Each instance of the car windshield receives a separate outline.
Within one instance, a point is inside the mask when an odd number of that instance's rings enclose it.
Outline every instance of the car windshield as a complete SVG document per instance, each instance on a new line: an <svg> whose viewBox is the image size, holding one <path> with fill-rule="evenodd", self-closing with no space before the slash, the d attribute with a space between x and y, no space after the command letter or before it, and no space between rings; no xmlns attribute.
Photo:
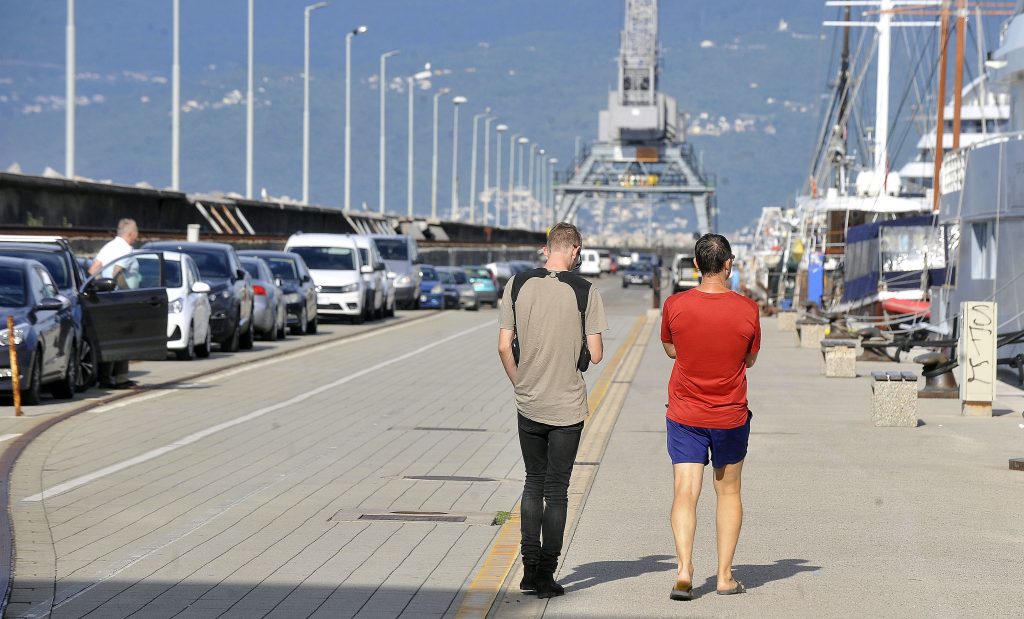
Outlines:
<svg viewBox="0 0 1024 619"><path fill-rule="evenodd" d="M456 284L464 284L469 283L465 272L461 270L453 271L454 278Z"/></svg>
<svg viewBox="0 0 1024 619"><path fill-rule="evenodd" d="M249 259L243 258L241 261L243 267L249 274L252 279L256 280L261 279L258 266L258 259Z"/></svg>
<svg viewBox="0 0 1024 619"><path fill-rule="evenodd" d="M451 272L445 271L438 271L439 280L445 284L453 284L455 283Z"/></svg>
<svg viewBox="0 0 1024 619"><path fill-rule="evenodd" d="M409 261L408 243L402 239L373 239L379 252L384 260Z"/></svg>
<svg viewBox="0 0 1024 619"><path fill-rule="evenodd" d="M0 252L0 256L29 259L35 260L41 263L48 271L59 289L74 288L66 260L64 255L55 252L16 248L2 248Z"/></svg>
<svg viewBox="0 0 1024 619"><path fill-rule="evenodd" d="M167 288L180 288L182 285L182 263L179 261L169 260L165 260L164 265L164 273L166 285Z"/></svg>
<svg viewBox="0 0 1024 619"><path fill-rule="evenodd" d="M287 258L264 258L268 264L275 277L285 280L297 280L298 278L295 262Z"/></svg>
<svg viewBox="0 0 1024 619"><path fill-rule="evenodd" d="M319 270L355 270L354 255L352 249L344 247L293 247L288 250L300 255L310 269Z"/></svg>
<svg viewBox="0 0 1024 619"><path fill-rule="evenodd" d="M465 271L470 279L483 279L490 280L491 278L490 272L486 268L466 268Z"/></svg>
<svg viewBox="0 0 1024 619"><path fill-rule="evenodd" d="M227 255L224 251L216 250L209 250L194 248L189 248L185 253L192 257L203 279L214 278L229 278L233 275L230 271Z"/></svg>
<svg viewBox="0 0 1024 619"><path fill-rule="evenodd" d="M630 265L629 270L634 271L647 271L651 270L651 265L646 262L637 262Z"/></svg>
<svg viewBox="0 0 1024 619"><path fill-rule="evenodd" d="M436 270L431 267L421 267L420 271L421 273L422 280L427 281L438 281L438 275Z"/></svg>
<svg viewBox="0 0 1024 619"><path fill-rule="evenodd" d="M26 303L26 294L24 282L24 275L21 269L6 267L0 267L0 306L9 307L23 307Z"/></svg>

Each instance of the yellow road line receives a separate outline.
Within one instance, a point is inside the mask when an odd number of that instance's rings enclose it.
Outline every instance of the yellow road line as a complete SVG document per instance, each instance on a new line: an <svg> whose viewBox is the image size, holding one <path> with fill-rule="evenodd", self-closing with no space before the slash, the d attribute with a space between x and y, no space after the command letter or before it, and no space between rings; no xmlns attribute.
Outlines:
<svg viewBox="0 0 1024 619"><path fill-rule="evenodd" d="M519 555L520 547L520 504L517 503L509 519L503 524L485 557L480 569L470 583L456 613L456 618L482 618L488 615ZM579 453L591 455L596 451L592 444L596 439L602 451L607 438L607 432L600 432L616 417L599 414L608 394L617 391L612 389L614 380L629 352L633 350L642 332L649 333L649 315L641 315L637 319L627 336L599 377L588 398L590 414L585 426ZM622 398L616 397L612 401L620 401L625 395L623 388ZM605 423L596 424L598 418Z"/></svg>

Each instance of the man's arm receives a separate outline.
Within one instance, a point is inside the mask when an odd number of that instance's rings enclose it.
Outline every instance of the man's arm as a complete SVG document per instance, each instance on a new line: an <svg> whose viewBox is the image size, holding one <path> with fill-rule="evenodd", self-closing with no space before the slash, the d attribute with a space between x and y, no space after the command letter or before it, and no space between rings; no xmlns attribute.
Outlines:
<svg viewBox="0 0 1024 619"><path fill-rule="evenodd" d="M517 368L512 350L513 330L501 328L499 332L498 352L503 366L510 381L515 385L517 374Z"/></svg>
<svg viewBox="0 0 1024 619"><path fill-rule="evenodd" d="M101 271L104 265L98 259L94 259L89 268L87 273L91 276L94 276Z"/></svg>
<svg viewBox="0 0 1024 619"><path fill-rule="evenodd" d="M603 358L603 340L601 332L596 334L587 335L587 346L589 350L592 363L596 364L601 362Z"/></svg>
<svg viewBox="0 0 1024 619"><path fill-rule="evenodd" d="M758 356L757 351L752 353L748 353L745 357L745 363L747 368L753 367L755 363Z"/></svg>
<svg viewBox="0 0 1024 619"><path fill-rule="evenodd" d="M669 342L662 342L665 352L669 358L676 359L676 349L673 343Z"/></svg>

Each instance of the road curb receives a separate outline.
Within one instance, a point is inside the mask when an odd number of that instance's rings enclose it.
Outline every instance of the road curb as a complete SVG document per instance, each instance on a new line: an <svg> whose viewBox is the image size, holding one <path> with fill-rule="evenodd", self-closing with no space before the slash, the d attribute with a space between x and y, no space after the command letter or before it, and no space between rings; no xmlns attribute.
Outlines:
<svg viewBox="0 0 1024 619"><path fill-rule="evenodd" d="M273 359L284 359L292 355L303 353L356 337L412 323L441 315L442 311L427 311L397 322L381 324L352 333L320 341L313 341L308 345L249 359L242 359L211 371L196 372L173 380L127 391L114 393L83 404L69 411L42 418L5 446L0 455L0 501L4 507L0 512L0 589L2 596L0 603L0 617L5 614L10 598L14 581L15 549L10 486L13 467L29 443L47 430L61 422L102 406L189 382L228 370L232 370Z"/></svg>

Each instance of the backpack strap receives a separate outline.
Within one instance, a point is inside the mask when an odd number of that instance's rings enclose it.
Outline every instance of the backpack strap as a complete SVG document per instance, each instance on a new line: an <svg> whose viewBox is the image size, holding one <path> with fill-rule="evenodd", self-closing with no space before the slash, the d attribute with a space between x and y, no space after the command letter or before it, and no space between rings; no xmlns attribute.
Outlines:
<svg viewBox="0 0 1024 619"><path fill-rule="evenodd" d="M511 299L513 315L513 340L512 345L514 361L518 366L520 346L519 348L516 313L516 301L520 291L527 280L537 277L546 277L549 273L547 269L541 267L522 272L514 276L512 280Z"/></svg>
<svg viewBox="0 0 1024 619"><path fill-rule="evenodd" d="M577 305L581 320L581 348L577 364L577 369L582 372L588 370L590 363L590 355L585 328L586 322L586 312L592 283L584 278L568 271L558 273L558 279L572 288L576 296Z"/></svg>

